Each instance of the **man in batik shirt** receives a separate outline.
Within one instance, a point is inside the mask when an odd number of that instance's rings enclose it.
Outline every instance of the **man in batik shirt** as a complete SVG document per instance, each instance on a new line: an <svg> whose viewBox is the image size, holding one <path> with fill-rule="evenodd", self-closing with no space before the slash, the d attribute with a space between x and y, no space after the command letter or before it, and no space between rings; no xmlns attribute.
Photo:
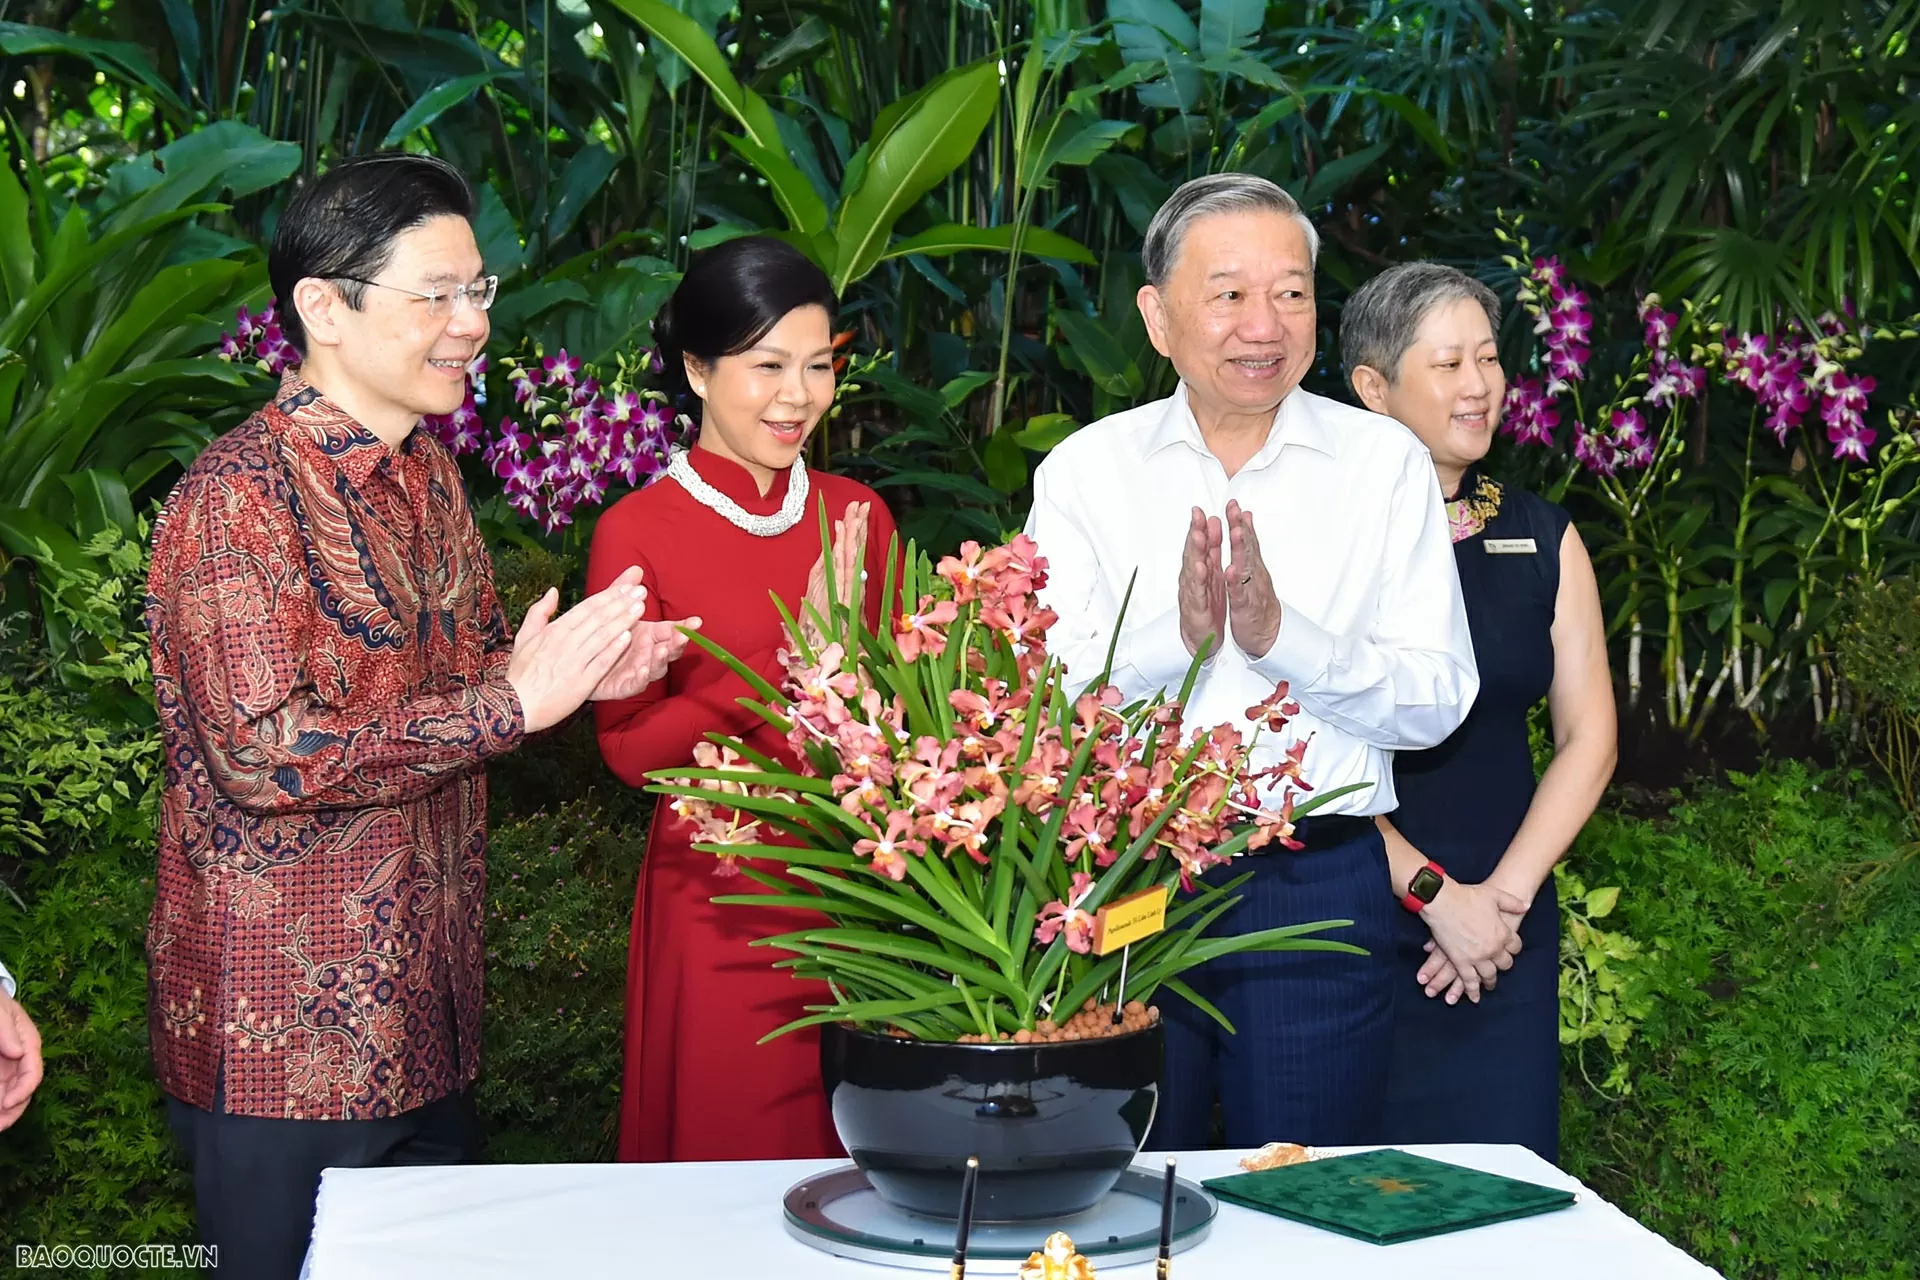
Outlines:
<svg viewBox="0 0 1920 1280"><path fill-rule="evenodd" d="M557 619L551 592L510 638L454 459L416 425L463 403L467 365L484 349L494 289L472 235L472 189L454 169L426 157L386 155L341 164L296 194L279 221L268 264L282 326L305 360L259 413L208 446L175 488L157 525L148 608L165 763L156 900L148 931L151 1044L173 1127L192 1162L202 1235L231 1274L262 1280L299 1274L322 1168L469 1161L477 1156L472 1101L481 1042L486 761L568 716L590 697L628 697L658 677L685 641L666 624L642 623L639 570Z"/></svg>

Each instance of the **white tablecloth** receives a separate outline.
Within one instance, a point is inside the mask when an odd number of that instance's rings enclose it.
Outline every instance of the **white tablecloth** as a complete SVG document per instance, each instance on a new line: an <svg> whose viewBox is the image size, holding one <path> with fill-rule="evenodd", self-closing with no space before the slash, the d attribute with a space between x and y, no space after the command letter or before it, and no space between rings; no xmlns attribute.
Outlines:
<svg viewBox="0 0 1920 1280"><path fill-rule="evenodd" d="M784 1161L739 1163L469 1166L326 1171L320 1189L309 1261L311 1280L521 1280L525 1277L593 1278L740 1277L755 1280L904 1280L914 1272L832 1257L787 1235L781 1197L797 1181L845 1161ZM1388 1247L1376 1246L1223 1202L1208 1238L1173 1260L1176 1280L1244 1280L1251 1276L1336 1276L1346 1280L1540 1280L1698 1280L1716 1275L1533 1153L1516 1146L1406 1146L1417 1154L1575 1191L1579 1202L1567 1210ZM1238 1152L1214 1151L1181 1155L1178 1171L1192 1181L1237 1172ZM1102 1280L1146 1280L1150 1264L1102 1269ZM1156 1174L1164 1163L1148 1154L1139 1163Z"/></svg>

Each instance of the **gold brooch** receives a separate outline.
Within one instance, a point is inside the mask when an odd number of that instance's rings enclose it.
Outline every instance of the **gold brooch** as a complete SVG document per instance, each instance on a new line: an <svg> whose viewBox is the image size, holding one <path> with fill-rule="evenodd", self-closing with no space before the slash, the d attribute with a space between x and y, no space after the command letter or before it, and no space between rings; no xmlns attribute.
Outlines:
<svg viewBox="0 0 1920 1280"><path fill-rule="evenodd" d="M1500 510L1502 491L1498 484L1485 476L1479 476L1473 494L1451 500L1446 505L1451 541L1457 543L1480 533Z"/></svg>

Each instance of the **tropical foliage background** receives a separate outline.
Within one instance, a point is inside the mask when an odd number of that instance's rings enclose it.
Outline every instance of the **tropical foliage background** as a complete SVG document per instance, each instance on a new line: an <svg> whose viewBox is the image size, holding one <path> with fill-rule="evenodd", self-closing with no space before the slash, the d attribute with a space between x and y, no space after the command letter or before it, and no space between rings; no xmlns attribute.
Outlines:
<svg viewBox="0 0 1920 1280"><path fill-rule="evenodd" d="M814 460L874 482L929 549L1018 527L1033 462L1080 424L1172 385L1131 307L1145 220L1178 181L1222 168L1265 173L1297 194L1323 230L1321 356L1309 385L1341 395L1333 337L1345 294L1383 265L1426 256L1463 265L1510 302L1502 349L1520 388L1492 468L1568 503L1600 566L1624 711L1621 782L1571 862L1564 996L1569 1168L1728 1275L1912 1276L1920 1230L1920 1086L1912 1037L1920 726L1916 373L1920 371L1920 0L1109 0L291 0L0 0L0 884L0 946L48 1036L49 1085L0 1149L0 1234L19 1241L184 1239L191 1215L145 1063L140 929L149 889L155 760L137 609L143 520L194 451L265 397L276 358L261 251L295 178L383 145L438 152L480 187L482 248L502 279L489 367L462 417L434 427L460 450L510 593L574 583L599 506L648 476L675 427L651 395L647 323L691 251L748 230L791 236L845 291L844 394ZM496 1159L599 1158L609 1147L624 927L645 807L607 779L579 724L499 771L487 1111Z"/></svg>

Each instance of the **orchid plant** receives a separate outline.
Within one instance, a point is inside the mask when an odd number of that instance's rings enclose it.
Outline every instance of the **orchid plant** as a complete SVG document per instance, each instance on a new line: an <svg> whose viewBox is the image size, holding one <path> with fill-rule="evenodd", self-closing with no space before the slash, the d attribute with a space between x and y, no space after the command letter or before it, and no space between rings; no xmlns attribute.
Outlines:
<svg viewBox="0 0 1920 1280"><path fill-rule="evenodd" d="M646 350L633 357L617 356L617 371L606 382L562 349L551 357L504 361L514 407L484 448L483 458L503 484L509 505L551 534L569 523L577 505L601 506L613 485L641 488L666 469L671 447L691 428L687 418L675 415L665 394L645 388L644 379L659 371L659 357Z"/></svg>
<svg viewBox="0 0 1920 1280"><path fill-rule="evenodd" d="M1877 573L1884 556L1876 535L1917 491L1899 477L1920 459L1911 410L1892 410L1886 444L1868 420L1876 380L1848 368L1864 355L1868 339L1912 339L1916 326L1867 326L1848 315L1823 314L1811 327L1789 320L1772 334L1728 333L1710 324L1706 307L1684 299L1671 311L1651 292L1637 302L1641 339L1599 403L1591 377L1595 306L1558 257L1535 254L1516 220L1496 232L1513 253L1503 259L1521 278L1518 296L1543 344L1540 374L1516 377L1509 390L1501 430L1520 445L1554 446L1563 418L1571 416L1567 467L1554 496L1576 487L1590 494L1612 519L1589 532L1597 565L1613 567L1608 598L1627 637L1628 705L1641 701L1646 651L1657 653L1666 722L1696 737L1723 696L1758 723L1764 699L1779 699L1789 673L1805 671L1817 720L1826 715L1824 657L1817 639L1822 603L1836 597L1841 575ZM1743 449L1708 469L1697 466L1711 443L1706 395L1715 382L1737 397L1751 396ZM1716 543L1703 535L1717 506L1731 540ZM1781 448L1776 460L1761 448L1769 434Z"/></svg>
<svg viewBox="0 0 1920 1280"><path fill-rule="evenodd" d="M1294 822L1348 788L1309 797L1300 741L1266 769L1253 766L1254 742L1299 712L1283 685L1254 709L1250 738L1229 724L1188 731L1180 712L1200 663L1197 659L1179 696L1127 703L1110 683L1071 676L1045 645L1055 614L1040 603L1047 563L1024 535L990 550L971 542L933 567L912 545L890 565L884 599L911 601L874 634L853 606L835 604L815 648L790 614L784 679L778 687L698 633L692 636L751 685L750 708L785 735L794 766L715 734L696 748L695 766L652 775L721 876L748 879L756 890L715 898L728 905L808 909L819 923L760 940L798 977L823 982L825 999L767 1037L830 1021L933 1041L1026 1039L1049 1033L1094 1000L1142 1018L1139 1004L1167 986L1226 1022L1180 979L1196 965L1242 950L1360 950L1313 934L1351 922L1325 921L1217 937L1206 930L1234 907L1241 878L1217 885L1201 875L1263 845L1295 849ZM1096 914L1108 903L1156 888L1170 893L1165 930L1131 946L1131 956L1095 954Z"/></svg>

